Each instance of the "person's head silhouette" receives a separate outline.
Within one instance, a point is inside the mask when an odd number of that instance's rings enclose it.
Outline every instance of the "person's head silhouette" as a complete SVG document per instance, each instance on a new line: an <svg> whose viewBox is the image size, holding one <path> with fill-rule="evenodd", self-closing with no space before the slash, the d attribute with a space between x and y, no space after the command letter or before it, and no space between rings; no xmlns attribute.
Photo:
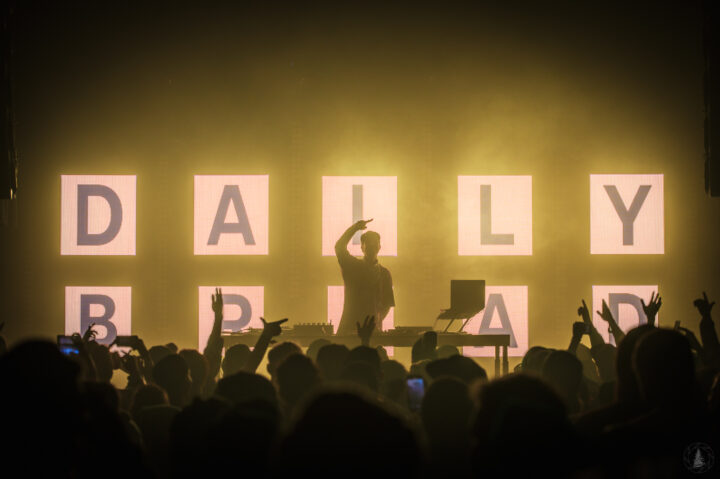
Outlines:
<svg viewBox="0 0 720 479"><path fill-rule="evenodd" d="M361 235L361 248L363 253L366 260L375 261L379 252L381 246L380 243L380 236L377 232L371 231L367 231Z"/></svg>

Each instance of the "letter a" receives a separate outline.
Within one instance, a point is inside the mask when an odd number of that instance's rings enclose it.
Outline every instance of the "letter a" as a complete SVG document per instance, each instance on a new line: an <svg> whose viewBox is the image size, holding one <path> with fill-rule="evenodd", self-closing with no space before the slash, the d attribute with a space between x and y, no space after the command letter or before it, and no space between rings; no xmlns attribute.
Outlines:
<svg viewBox="0 0 720 479"><path fill-rule="evenodd" d="M242 233L246 245L255 245L255 242L238 185L225 185L220 199L218 208L211 232L208 239L208 245L217 245L221 234L226 233ZM236 223L225 223L225 219L231 201L234 207L238 220Z"/></svg>
<svg viewBox="0 0 720 479"><path fill-rule="evenodd" d="M479 330L477 334L510 334L510 347L517 347L517 344L504 300L502 294L490 294L484 311ZM495 310L497 310L502 328L490 328L490 324Z"/></svg>

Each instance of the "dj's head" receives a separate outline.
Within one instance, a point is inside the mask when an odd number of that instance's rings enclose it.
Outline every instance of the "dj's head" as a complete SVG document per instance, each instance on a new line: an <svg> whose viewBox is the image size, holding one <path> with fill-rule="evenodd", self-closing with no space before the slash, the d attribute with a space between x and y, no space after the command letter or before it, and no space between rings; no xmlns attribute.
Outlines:
<svg viewBox="0 0 720 479"><path fill-rule="evenodd" d="M371 231L367 231L361 235L361 248L366 258L370 258L372 259L376 258L381 247L380 242L380 236L377 232Z"/></svg>

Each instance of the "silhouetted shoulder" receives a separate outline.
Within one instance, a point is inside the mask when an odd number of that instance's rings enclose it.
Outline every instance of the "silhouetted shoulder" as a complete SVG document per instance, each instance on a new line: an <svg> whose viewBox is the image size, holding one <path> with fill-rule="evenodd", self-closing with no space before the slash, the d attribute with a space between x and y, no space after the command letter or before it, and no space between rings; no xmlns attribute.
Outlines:
<svg viewBox="0 0 720 479"><path fill-rule="evenodd" d="M348 253L349 254L337 255L338 262L341 268L354 268L360 265L363 260L352 255Z"/></svg>

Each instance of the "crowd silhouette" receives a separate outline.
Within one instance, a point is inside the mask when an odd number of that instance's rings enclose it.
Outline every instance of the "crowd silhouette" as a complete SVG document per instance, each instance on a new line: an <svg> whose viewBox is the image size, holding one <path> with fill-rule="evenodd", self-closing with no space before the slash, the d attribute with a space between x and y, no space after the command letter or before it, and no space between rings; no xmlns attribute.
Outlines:
<svg viewBox="0 0 720 479"><path fill-rule="evenodd" d="M720 345L711 313L714 304L704 295L693 303L700 316L699 338L677 323L674 329L657 328L654 320L662 303L658 294L643 306L649 322L623 333L605 304L597 313L607 323L617 347L602 340L584 300L578 310L580 321L567 325L571 343L566 351L533 346L512 374L490 380L483 368L451 346L437 347L437 336L429 331L413 346L411 368L388 358L383 349L370 347L375 321L371 316L356 326L361 345L352 349L321 338L304 352L297 344L282 341L282 321L266 322L255 347L231 346L223 355L221 290L211 298L216 321L205 350L179 349L172 343L147 347L140 338L131 343L132 354L121 355L96 342L93 327L72 338L78 354L63 354L54 343L36 340L21 342L8 350L0 339L0 372L4 476L164 478L177 477L312 477L576 477L580 478L720 476L715 456L720 450ZM109 381L117 368L127 372L127 387L118 390ZM256 371L266 355L269 379ZM589 349L580 341L589 335Z"/></svg>

